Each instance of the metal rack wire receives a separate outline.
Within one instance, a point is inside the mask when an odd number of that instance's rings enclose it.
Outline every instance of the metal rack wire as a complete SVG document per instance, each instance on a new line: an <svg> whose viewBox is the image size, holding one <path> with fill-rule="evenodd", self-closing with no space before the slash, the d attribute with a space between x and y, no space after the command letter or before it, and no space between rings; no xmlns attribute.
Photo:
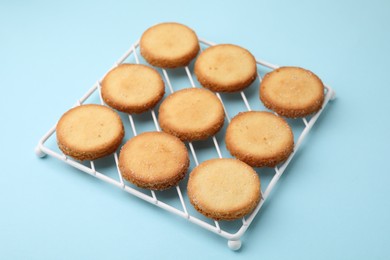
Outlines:
<svg viewBox="0 0 390 260"><path fill-rule="evenodd" d="M296 153L307 135L314 124L327 105L329 101L335 98L335 93L333 89L325 85L325 97L322 109L312 116L309 120L302 118L305 127L300 134L295 145L294 151L284 163L274 168L275 174L265 189L262 193L262 198L260 202L253 212L246 217L242 218L242 223L238 231L233 233L227 231L221 228L218 221L214 221L211 224L189 213L183 194L182 190L179 185L175 187L179 201L180 201L181 209L172 206L158 199L155 192L151 190L149 195L142 192L127 184L123 179L118 166L118 155L116 151L113 156L115 162L118 180L96 170L94 161L90 161L88 166L48 147L45 144L50 137L56 132L56 124L41 138L35 150L37 156L42 157L49 155L55 158L103 181L113 185L143 200L183 218L228 240L228 246L233 250L238 250L241 246L241 238L249 227L272 190ZM101 104L105 105L101 95L101 79L81 98L77 101L76 106L82 105L96 90L99 94ZM128 50L114 65L113 67L123 63L129 56L133 54L137 64L141 62L136 51L139 46L139 40L128 49ZM162 73L170 92L173 93L174 89L167 71L168 70L162 69ZM192 143L188 141L188 146L193 159L196 166L199 164L197 153ZM279 67L261 60L256 60L258 66L262 66L272 70ZM222 158L221 148L216 137L213 135L212 140L219 158ZM151 109L150 111L156 131L161 131L156 115L155 110ZM134 136L137 135L136 125L132 115L128 114L129 123ZM184 68L192 88L196 87L192 74L188 66ZM250 111L251 107L245 94L242 90L240 94L247 110ZM230 122L230 118L225 105L220 94L216 93L223 105L227 121ZM216 44L200 39L199 42L205 46L211 46ZM263 80L258 72L258 80Z"/></svg>

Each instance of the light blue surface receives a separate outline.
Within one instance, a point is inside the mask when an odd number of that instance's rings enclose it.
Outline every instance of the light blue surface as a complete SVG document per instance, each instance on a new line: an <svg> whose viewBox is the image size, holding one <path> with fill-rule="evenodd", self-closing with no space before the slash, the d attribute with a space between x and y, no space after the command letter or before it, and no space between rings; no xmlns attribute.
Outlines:
<svg viewBox="0 0 390 260"><path fill-rule="evenodd" d="M1 132L0 211L0 259L139 259L143 258L176 259L243 259L388 259L390 255L390 171L388 165L390 138L389 110L390 82L388 75L390 55L390 5L388 1L301 2L246 1L217 3L196 1L159 1L144 3L93 1L78 3L57 3L38 1L2 1L0 5L0 89ZM325 111L243 239L243 248L238 252L232 252L227 248L225 240L181 219L143 202L111 186L79 172L51 158L37 159L33 150L39 139L69 107L73 105L149 26L162 21L177 21L192 27L200 37L219 43L233 43L244 46L260 58L281 65L297 65L311 69L336 90L338 98Z"/></svg>

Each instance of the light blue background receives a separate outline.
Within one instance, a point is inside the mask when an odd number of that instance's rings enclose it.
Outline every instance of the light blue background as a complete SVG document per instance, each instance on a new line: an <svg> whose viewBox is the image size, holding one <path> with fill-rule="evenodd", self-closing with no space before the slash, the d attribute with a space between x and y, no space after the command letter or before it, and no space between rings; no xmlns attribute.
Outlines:
<svg viewBox="0 0 390 260"><path fill-rule="evenodd" d="M0 108L1 118L0 139L1 149L0 188L0 259L139 259L143 258L174 259L192 258L197 259L388 259L390 255L390 201L389 138L390 82L389 76L390 44L390 1L246 1L208 1L164 1L134 2L84 1L80 2L0 1ZM39 139L55 122L125 51L149 26L162 21L178 21L191 27L202 37L218 43L233 43L244 46L253 52L255 56L280 65L297 65L311 69L337 91L338 98L325 111L253 224L243 238L243 248L238 252L232 252L227 248L225 240L172 215L133 198L119 190L63 165L53 158L39 159L32 152Z"/></svg>

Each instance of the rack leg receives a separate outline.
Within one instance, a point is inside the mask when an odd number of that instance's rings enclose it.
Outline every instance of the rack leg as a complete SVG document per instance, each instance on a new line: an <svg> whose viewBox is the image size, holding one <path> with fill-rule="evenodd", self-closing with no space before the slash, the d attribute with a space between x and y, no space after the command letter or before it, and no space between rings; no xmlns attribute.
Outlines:
<svg viewBox="0 0 390 260"><path fill-rule="evenodd" d="M336 99L336 93L334 90L330 98L331 101L335 99Z"/></svg>
<svg viewBox="0 0 390 260"><path fill-rule="evenodd" d="M39 144L38 144L35 149L35 153L38 157L42 158L46 156L46 153L43 152Z"/></svg>
<svg viewBox="0 0 390 260"><path fill-rule="evenodd" d="M242 244L241 241L242 240L228 240L228 246L230 249L235 251L240 249Z"/></svg>

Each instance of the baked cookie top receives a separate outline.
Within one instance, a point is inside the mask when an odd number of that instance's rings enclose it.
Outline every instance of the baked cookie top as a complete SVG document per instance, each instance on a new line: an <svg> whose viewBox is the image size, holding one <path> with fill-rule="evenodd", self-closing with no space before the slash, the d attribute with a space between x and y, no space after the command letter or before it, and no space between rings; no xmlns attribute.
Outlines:
<svg viewBox="0 0 390 260"><path fill-rule="evenodd" d="M287 159L290 154L293 150L294 144L293 132L288 124L284 119L269 112L252 111L240 113L233 118L227 128L225 139L227 148L233 156L247 163L252 166L259 167L267 166L274 167L279 163Z"/></svg>
<svg viewBox="0 0 390 260"><path fill-rule="evenodd" d="M121 64L109 72L104 78L101 85L101 92L103 100L110 106L120 111L128 113L140 113L154 107L161 99L164 95L165 91L164 83L159 73L154 69L145 65L135 64Z"/></svg>
<svg viewBox="0 0 390 260"><path fill-rule="evenodd" d="M197 36L193 30L183 24L175 23L161 23L147 29L143 34L140 41L140 47L141 55L145 58L147 62L154 66L165 68L174 68L188 65L193 58L195 58L200 49Z"/></svg>
<svg viewBox="0 0 390 260"><path fill-rule="evenodd" d="M176 92L167 97L161 104L159 110L158 120L163 131L178 137L184 141L192 141L205 139L213 135L219 131L223 125L224 121L224 112L222 104L215 94L205 89L197 88L188 88Z"/></svg>
<svg viewBox="0 0 390 260"><path fill-rule="evenodd" d="M122 148L119 157L119 167L123 178L142 188L157 190L163 190L176 185L186 174L189 164L189 158L187 150L184 144L178 138L162 132L145 132L130 139Z"/></svg>
<svg viewBox="0 0 390 260"><path fill-rule="evenodd" d="M239 91L249 86L256 78L257 72L256 61L253 55L247 50L239 46L230 44L220 44L208 48L200 54L195 63L194 73L202 86L216 92L232 92Z"/></svg>
<svg viewBox="0 0 390 260"><path fill-rule="evenodd" d="M282 67L265 75L260 85L260 98L266 107L281 115L292 118L303 117L318 111L322 106L324 98L324 86L320 78L310 71L299 67Z"/></svg>
<svg viewBox="0 0 390 260"><path fill-rule="evenodd" d="M208 217L218 220L232 220L240 218L251 212L257 205L261 197L260 186L260 180L256 172L250 166L236 159L212 159L202 163L198 166L190 173L187 190L191 204L201 213Z"/></svg>
<svg viewBox="0 0 390 260"><path fill-rule="evenodd" d="M57 141L61 150L66 154L80 160L91 160L99 158L114 152L120 144L124 135L124 128L121 120L118 114L110 108L101 105L89 104L75 107L66 112L60 119L56 128Z"/></svg>

